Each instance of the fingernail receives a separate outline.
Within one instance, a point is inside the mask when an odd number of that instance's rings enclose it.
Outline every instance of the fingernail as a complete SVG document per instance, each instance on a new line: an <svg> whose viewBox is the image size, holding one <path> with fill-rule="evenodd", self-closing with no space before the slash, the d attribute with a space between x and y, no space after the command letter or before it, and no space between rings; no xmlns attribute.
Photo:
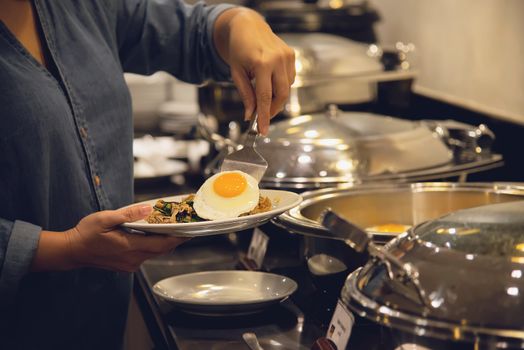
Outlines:
<svg viewBox="0 0 524 350"><path fill-rule="evenodd" d="M149 205L144 205L139 208L139 210L140 214L145 216L150 214L152 210L152 207Z"/></svg>

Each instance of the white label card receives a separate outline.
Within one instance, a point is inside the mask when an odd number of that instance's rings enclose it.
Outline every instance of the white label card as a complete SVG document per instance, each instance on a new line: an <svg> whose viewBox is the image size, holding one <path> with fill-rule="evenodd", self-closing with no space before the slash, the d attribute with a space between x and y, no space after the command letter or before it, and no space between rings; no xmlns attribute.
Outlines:
<svg viewBox="0 0 524 350"><path fill-rule="evenodd" d="M263 262L267 249L269 238L263 231L258 228L255 228L253 234L251 242L248 250L247 257L248 258L254 261L259 270L262 266Z"/></svg>
<svg viewBox="0 0 524 350"><path fill-rule="evenodd" d="M339 301L338 302L330 324L327 332L326 337L335 343L337 349L342 350L346 349L347 344L349 340L354 322L354 317L352 313Z"/></svg>

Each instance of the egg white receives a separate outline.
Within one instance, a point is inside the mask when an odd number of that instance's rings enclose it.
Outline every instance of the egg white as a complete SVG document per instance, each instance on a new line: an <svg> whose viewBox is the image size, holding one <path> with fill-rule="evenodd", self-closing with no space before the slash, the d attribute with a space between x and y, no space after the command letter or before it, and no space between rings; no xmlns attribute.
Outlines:
<svg viewBox="0 0 524 350"><path fill-rule="evenodd" d="M210 220L217 220L237 217L254 209L257 205L259 201L259 192L258 183L256 179L246 173L239 171L230 171L216 174L206 180L197 192L194 198L193 207L199 217ZM219 195L214 191L213 185L215 180L224 173L238 173L244 176L247 183L245 190L238 196L226 198Z"/></svg>

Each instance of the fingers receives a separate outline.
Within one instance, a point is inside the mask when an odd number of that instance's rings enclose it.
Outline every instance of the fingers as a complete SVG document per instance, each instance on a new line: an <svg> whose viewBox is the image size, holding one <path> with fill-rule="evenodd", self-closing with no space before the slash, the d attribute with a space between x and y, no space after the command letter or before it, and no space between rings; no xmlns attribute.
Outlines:
<svg viewBox="0 0 524 350"><path fill-rule="evenodd" d="M88 216L85 223L90 226L96 231L98 230L105 231L112 229L114 227L127 222L133 222L144 218L151 213L152 209L151 205L138 205L116 210L108 210L95 213Z"/></svg>
<svg viewBox="0 0 524 350"><path fill-rule="evenodd" d="M187 241L188 238L177 237L165 235L155 235L145 236L123 233L126 237L129 243L130 248L135 251L139 251L147 254L151 254L151 256L164 254L171 251L181 244Z"/></svg>
<svg viewBox="0 0 524 350"><path fill-rule="evenodd" d="M268 131L271 112L271 106L273 98L272 76L272 72L269 66L265 64L259 64L255 72L256 85L255 89L258 118L258 126L259 132L265 135Z"/></svg>
<svg viewBox="0 0 524 350"><path fill-rule="evenodd" d="M289 49L287 55L287 69L289 86L291 87L294 84L296 75L295 56L295 52L293 49Z"/></svg>
<svg viewBox="0 0 524 350"><path fill-rule="evenodd" d="M290 87L293 83L295 78L295 57L294 50L289 48L274 56L270 59L258 61L255 67L255 75L256 83L255 87L256 103L256 109L258 114L259 130L262 134L267 134L270 118L282 110L289 97Z"/></svg>
<svg viewBox="0 0 524 350"><path fill-rule="evenodd" d="M126 242L125 244L121 243L127 247L125 254L114 254L108 257L100 265L100 267L114 269L121 271L132 272L136 271L145 260L172 252L177 247L189 239L164 235L141 236L127 233L121 230L115 230L107 233L108 236L117 237Z"/></svg>
<svg viewBox="0 0 524 350"><path fill-rule="evenodd" d="M274 97L271 106L270 113L271 117L275 115L282 110L286 102L289 97L289 90L290 84L288 75L285 69L281 69L273 75L273 85Z"/></svg>
<svg viewBox="0 0 524 350"><path fill-rule="evenodd" d="M241 68L231 67L231 75L234 82L238 90L244 106L245 110L244 119L247 120L251 118L255 112L256 104L255 92L246 71Z"/></svg>

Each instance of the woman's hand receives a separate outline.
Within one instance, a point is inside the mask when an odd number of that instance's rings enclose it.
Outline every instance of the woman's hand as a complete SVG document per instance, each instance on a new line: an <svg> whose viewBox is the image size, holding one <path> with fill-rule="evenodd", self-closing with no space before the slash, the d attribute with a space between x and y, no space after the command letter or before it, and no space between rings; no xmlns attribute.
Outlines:
<svg viewBox="0 0 524 350"><path fill-rule="evenodd" d="M118 225L128 222L132 222L146 217L151 211L151 206L135 206L113 211L101 211L85 217L73 228L64 232L43 231L32 266L32 271L53 270L64 270L82 267L95 267L104 269L133 272L137 270L142 262L152 257L170 252L187 239L169 236L145 236L130 234L118 229Z"/></svg>
<svg viewBox="0 0 524 350"><path fill-rule="evenodd" d="M277 114L283 107L289 95L289 90L295 79L295 59L294 50L289 47L278 37L274 34L269 26L259 14L254 11L243 8L235 8L224 12L217 19L214 32L214 42L220 55L230 66L232 78L241 96L245 109L245 116L247 120L257 111L259 130L262 134L267 134L270 118ZM255 88L250 82L255 79Z"/></svg>

